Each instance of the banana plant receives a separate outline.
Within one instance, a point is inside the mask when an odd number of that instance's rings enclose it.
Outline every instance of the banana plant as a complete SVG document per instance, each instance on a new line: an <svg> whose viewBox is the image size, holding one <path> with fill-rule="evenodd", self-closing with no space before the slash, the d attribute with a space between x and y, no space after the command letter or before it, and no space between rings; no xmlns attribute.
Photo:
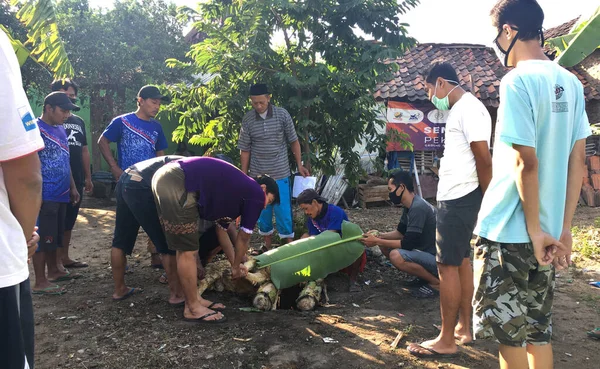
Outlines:
<svg viewBox="0 0 600 369"><path fill-rule="evenodd" d="M364 251L364 245L357 241L362 237L363 233L359 226L344 220L342 227L342 236L335 232L326 231L316 236L298 240L267 252L255 257L258 268L270 267L271 280L278 289L287 288L302 282L311 281L326 277L328 274L336 272L350 265L360 257Z"/></svg>
<svg viewBox="0 0 600 369"><path fill-rule="evenodd" d="M74 74L74 70L70 62L63 43L59 33L56 17L52 0L11 0L11 5L20 7L15 17L28 29L27 39L24 43L19 40L12 37L8 29L0 24L0 26L8 36L16 53L20 66L26 62L27 58L31 58L37 63L51 71L56 79L72 77Z"/></svg>
<svg viewBox="0 0 600 369"><path fill-rule="evenodd" d="M582 61L597 48L600 47L600 8L599 6L589 18L582 17L583 20L578 23L569 34L550 39L546 41L547 45L553 48L557 51L558 55L555 61L565 67L571 67L576 65Z"/></svg>

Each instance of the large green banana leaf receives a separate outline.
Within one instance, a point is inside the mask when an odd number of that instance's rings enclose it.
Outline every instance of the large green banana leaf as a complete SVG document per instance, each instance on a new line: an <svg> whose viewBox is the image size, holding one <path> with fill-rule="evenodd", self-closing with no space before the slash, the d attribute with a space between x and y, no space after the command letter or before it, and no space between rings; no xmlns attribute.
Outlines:
<svg viewBox="0 0 600 369"><path fill-rule="evenodd" d="M62 40L60 37L57 24L52 0L11 0L11 6L21 5L16 17L28 30L26 43L22 43L12 37L6 28L3 28L9 37L17 55L20 64L23 65L27 57L31 57L34 61L50 70L56 79L60 79L74 76L74 71L67 54Z"/></svg>
<svg viewBox="0 0 600 369"><path fill-rule="evenodd" d="M589 19L579 24L570 34L551 39L546 42L556 49L559 54L555 61L565 67L571 67L581 62L597 48L600 47L600 7L598 7Z"/></svg>
<svg viewBox="0 0 600 369"><path fill-rule="evenodd" d="M298 240L262 254L256 257L258 268L271 267L271 280L278 289L287 288L302 282L325 278L328 274L336 272L350 265L359 258L364 251L364 245L356 240L361 239L363 233L359 226L345 221L342 225L342 231L343 239L337 232L324 232L316 236Z"/></svg>

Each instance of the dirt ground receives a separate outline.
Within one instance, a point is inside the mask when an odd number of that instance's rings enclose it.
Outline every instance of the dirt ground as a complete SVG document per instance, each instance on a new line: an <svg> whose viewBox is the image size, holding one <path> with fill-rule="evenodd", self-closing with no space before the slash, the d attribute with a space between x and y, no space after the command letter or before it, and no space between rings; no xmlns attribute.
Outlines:
<svg viewBox="0 0 600 369"><path fill-rule="evenodd" d="M252 305L250 298L229 293L207 292L205 297L225 304L228 321L219 325L204 325L181 322L183 308L172 308L167 302L167 289L157 281L161 271L150 268L150 257L146 252L146 234L141 234L129 264L134 266L134 273L127 276L128 286L144 287L144 292L124 301L116 302L111 301L112 282L109 264L109 253L114 221L114 205L86 198L73 234L72 255L79 260L87 261L91 266L80 271L84 278L64 283L69 292L62 296L34 296L36 327L36 368L242 368L497 368L497 348L493 342L480 341L460 348L458 357L437 361L421 360L413 357L405 350L406 344L434 337L438 333L432 324L440 324L439 299L417 300L405 292L399 284L403 276L390 266L369 260L365 273L361 276L362 292L349 294L345 276L336 274L328 278L330 305L305 314L282 306L278 311L263 313L242 312L238 308ZM596 369L600 360L600 342L587 338L584 332L600 325L600 290L587 285L590 279L600 280L600 264L592 271L588 265L584 272L577 268L559 274L555 302L554 348L556 368ZM366 229L392 230L399 219L400 210L388 207L353 210L348 211L351 221ZM600 214L600 209L578 208L576 224L589 227ZM400 331L406 332L397 349L390 348L390 344ZM332 338L335 343L324 343L324 337Z"/></svg>

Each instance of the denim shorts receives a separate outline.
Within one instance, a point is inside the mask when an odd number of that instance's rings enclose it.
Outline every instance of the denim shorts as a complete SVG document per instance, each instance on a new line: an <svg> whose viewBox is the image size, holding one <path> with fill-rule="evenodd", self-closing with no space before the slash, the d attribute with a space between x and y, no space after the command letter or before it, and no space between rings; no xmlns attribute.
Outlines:
<svg viewBox="0 0 600 369"><path fill-rule="evenodd" d="M417 250L410 250L398 249L399 253L406 262L411 262L420 265L433 275L437 277L438 273L436 259L435 255L423 251Z"/></svg>

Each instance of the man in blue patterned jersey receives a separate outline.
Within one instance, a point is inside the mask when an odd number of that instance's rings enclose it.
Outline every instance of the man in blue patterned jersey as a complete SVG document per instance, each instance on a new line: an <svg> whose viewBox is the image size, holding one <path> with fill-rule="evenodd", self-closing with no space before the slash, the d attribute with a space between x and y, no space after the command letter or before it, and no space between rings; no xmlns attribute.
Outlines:
<svg viewBox="0 0 600 369"><path fill-rule="evenodd" d="M161 93L157 86L145 85L139 91L137 97L138 108L135 112L124 114L113 119L102 134L98 142L101 153L108 164L113 177L118 181L125 169L140 162L159 156L165 155L164 150L169 146L159 121L154 119L158 112L162 102L168 102L169 98ZM161 266L161 261L158 253L152 253L151 266ZM109 146L110 142L117 142L117 160L114 159Z"/></svg>
<svg viewBox="0 0 600 369"><path fill-rule="evenodd" d="M102 134L98 142L102 155L109 165L111 172L117 181L123 173L123 170L142 161L159 156L163 156L168 144L160 123L154 119L160 108L161 102L168 102L168 97L161 94L156 86L147 85L140 89L137 96L138 109L134 112L122 115L113 119ZM110 142L117 142L117 148L118 162L113 157L109 146Z"/></svg>
<svg viewBox="0 0 600 369"><path fill-rule="evenodd" d="M65 92L54 92L45 97L42 116L36 120L46 148L38 152L41 163L43 183L42 192L42 204L38 219L40 241L33 259L35 278L34 294L61 294L65 292L63 288L53 283L75 277L70 272L59 269L57 262L57 248L62 246L62 239L65 229L65 221L68 202L75 204L79 202L80 197L71 173L68 140L63 124L71 114L71 111L78 111L79 107L73 104ZM46 276L46 264L48 269L48 275Z"/></svg>

